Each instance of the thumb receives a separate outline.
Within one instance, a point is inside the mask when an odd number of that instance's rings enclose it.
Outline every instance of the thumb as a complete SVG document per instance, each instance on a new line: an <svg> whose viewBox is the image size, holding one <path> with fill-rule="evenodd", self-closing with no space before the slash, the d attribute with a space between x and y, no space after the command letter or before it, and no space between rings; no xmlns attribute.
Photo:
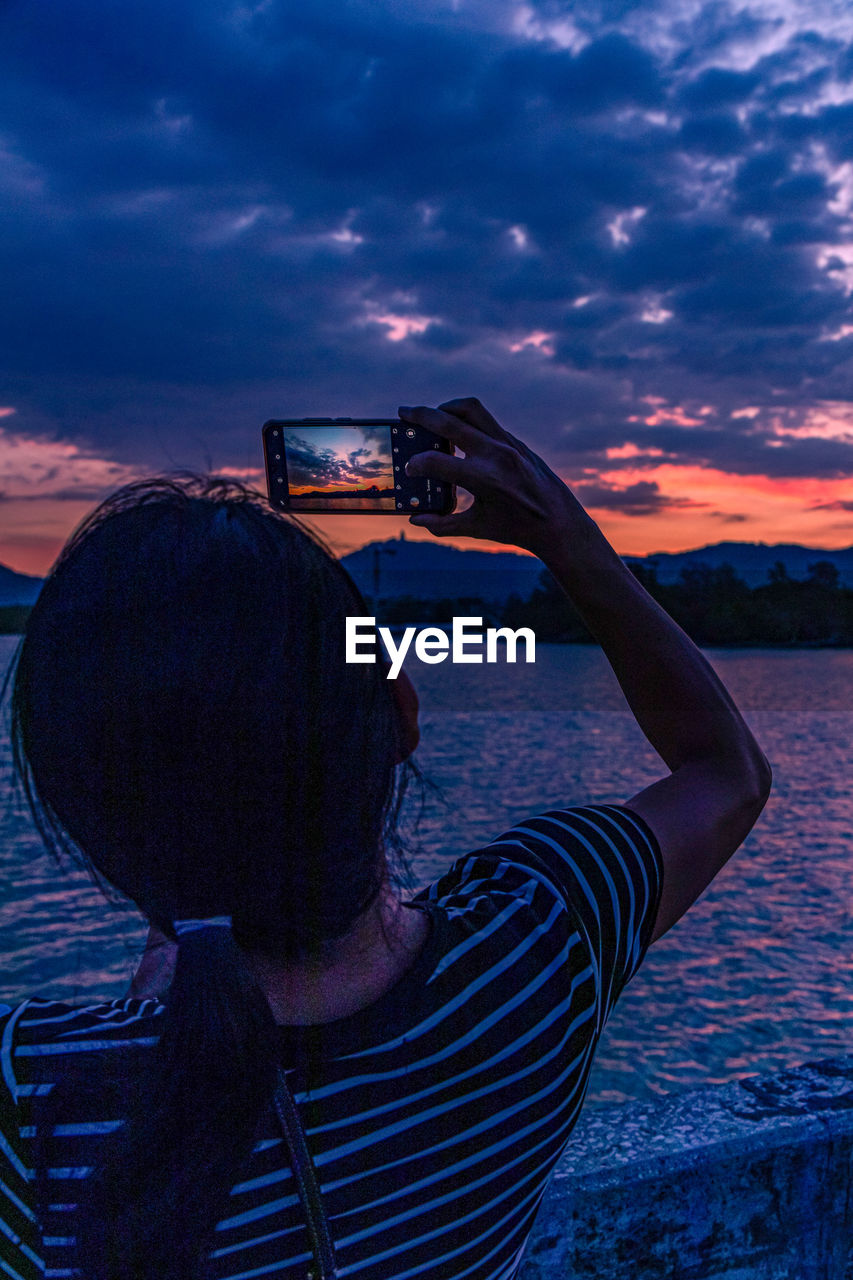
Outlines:
<svg viewBox="0 0 853 1280"><path fill-rule="evenodd" d="M410 517L410 524L424 528L437 537L454 536L473 536L470 530L470 520L467 511L442 516L435 514L414 515Z"/></svg>

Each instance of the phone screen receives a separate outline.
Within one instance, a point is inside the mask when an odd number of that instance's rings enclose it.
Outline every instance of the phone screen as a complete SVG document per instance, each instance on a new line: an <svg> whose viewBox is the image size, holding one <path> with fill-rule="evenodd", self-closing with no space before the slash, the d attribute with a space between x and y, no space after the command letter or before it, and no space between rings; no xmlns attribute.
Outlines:
<svg viewBox="0 0 853 1280"><path fill-rule="evenodd" d="M388 426L328 427L309 427L287 426L282 428L291 509L343 511L366 510L396 510L391 438Z"/></svg>
<svg viewBox="0 0 853 1280"><path fill-rule="evenodd" d="M419 426L398 420L308 420L280 419L266 422L263 435L270 503L284 510L294 512L382 513L399 515L416 512L448 513L455 505L454 485L428 477L412 478L405 474L405 463L412 454L433 449L452 454L452 443Z"/></svg>

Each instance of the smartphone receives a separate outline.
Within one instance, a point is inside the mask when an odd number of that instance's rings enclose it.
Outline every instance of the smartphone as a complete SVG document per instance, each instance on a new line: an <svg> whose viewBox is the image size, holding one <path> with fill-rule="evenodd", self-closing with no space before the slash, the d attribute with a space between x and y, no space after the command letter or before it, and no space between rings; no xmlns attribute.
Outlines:
<svg viewBox="0 0 853 1280"><path fill-rule="evenodd" d="M429 513L447 514L455 508L456 494L454 485L429 478L408 478L404 464L413 454L433 450L451 454L455 451L452 442L414 424L395 419L306 418L300 419L269 420L262 429L268 491L271 504L281 510L296 513L402 514Z"/></svg>

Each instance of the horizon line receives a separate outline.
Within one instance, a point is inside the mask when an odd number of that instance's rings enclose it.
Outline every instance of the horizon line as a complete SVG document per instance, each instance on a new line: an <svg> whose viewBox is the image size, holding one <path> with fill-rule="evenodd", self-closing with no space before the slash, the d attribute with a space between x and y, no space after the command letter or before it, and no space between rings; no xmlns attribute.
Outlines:
<svg viewBox="0 0 853 1280"><path fill-rule="evenodd" d="M458 539L414 538L406 536L402 529L398 535L382 539L373 538L357 547L336 554L336 558L343 560L373 546L402 541L411 546L420 543L445 546L461 552L479 552L491 555L512 554L521 558L540 559L535 554L509 544L497 544L483 541L483 545L460 546ZM744 541L723 539L718 542L689 547L677 551L617 552L622 560L644 560L662 556L668 557L692 554L699 551L711 550L724 545L754 548L794 548L813 553L835 554L843 552L853 552L853 544L836 547L816 547L796 542L784 542ZM0 568L22 577L37 580L44 580L52 565L42 574L33 574L16 568L5 561L0 561ZM466 537L465 543L476 543L481 540Z"/></svg>

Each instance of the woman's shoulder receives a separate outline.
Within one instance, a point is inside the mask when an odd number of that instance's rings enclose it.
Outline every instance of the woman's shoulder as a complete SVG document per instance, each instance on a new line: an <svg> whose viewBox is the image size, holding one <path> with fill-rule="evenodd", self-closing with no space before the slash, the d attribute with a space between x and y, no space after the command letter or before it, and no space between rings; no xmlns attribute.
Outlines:
<svg viewBox="0 0 853 1280"><path fill-rule="evenodd" d="M10 1020L28 1026L54 1027L58 1029L61 1023L101 1021L118 1017L150 1016L163 1008L159 1001L147 997L131 996L120 996L109 1000L69 1001L35 993L19 1001L0 1001L0 1022L6 1023Z"/></svg>
<svg viewBox="0 0 853 1280"><path fill-rule="evenodd" d="M123 1046L130 1041L153 1044L156 1040L156 1022L152 1022L164 1007L152 998L123 997L101 1002L71 1003L38 995L16 1003L0 1003L0 1066L5 1083L11 1089L20 1074L20 1065L28 1060L44 1057L58 1058L84 1052Z"/></svg>
<svg viewBox="0 0 853 1280"><path fill-rule="evenodd" d="M491 919L512 916L516 928L532 926L556 936L561 929L577 930L594 965L600 992L612 1002L638 967L649 945L662 888L663 868L659 846L652 832L638 815L625 805L589 804L541 812L517 822L488 843L457 860L446 875L422 892L422 897L467 918L469 925L491 924Z"/></svg>
<svg viewBox="0 0 853 1280"><path fill-rule="evenodd" d="M451 902L485 893L515 895L534 883L548 895L571 899L580 887L588 891L591 869L606 880L608 890L613 888L613 870L624 876L629 867L656 884L661 879L660 857L654 836L639 817L622 805L591 804L544 811L520 820L483 845L457 859L446 874L417 896L439 902Z"/></svg>

